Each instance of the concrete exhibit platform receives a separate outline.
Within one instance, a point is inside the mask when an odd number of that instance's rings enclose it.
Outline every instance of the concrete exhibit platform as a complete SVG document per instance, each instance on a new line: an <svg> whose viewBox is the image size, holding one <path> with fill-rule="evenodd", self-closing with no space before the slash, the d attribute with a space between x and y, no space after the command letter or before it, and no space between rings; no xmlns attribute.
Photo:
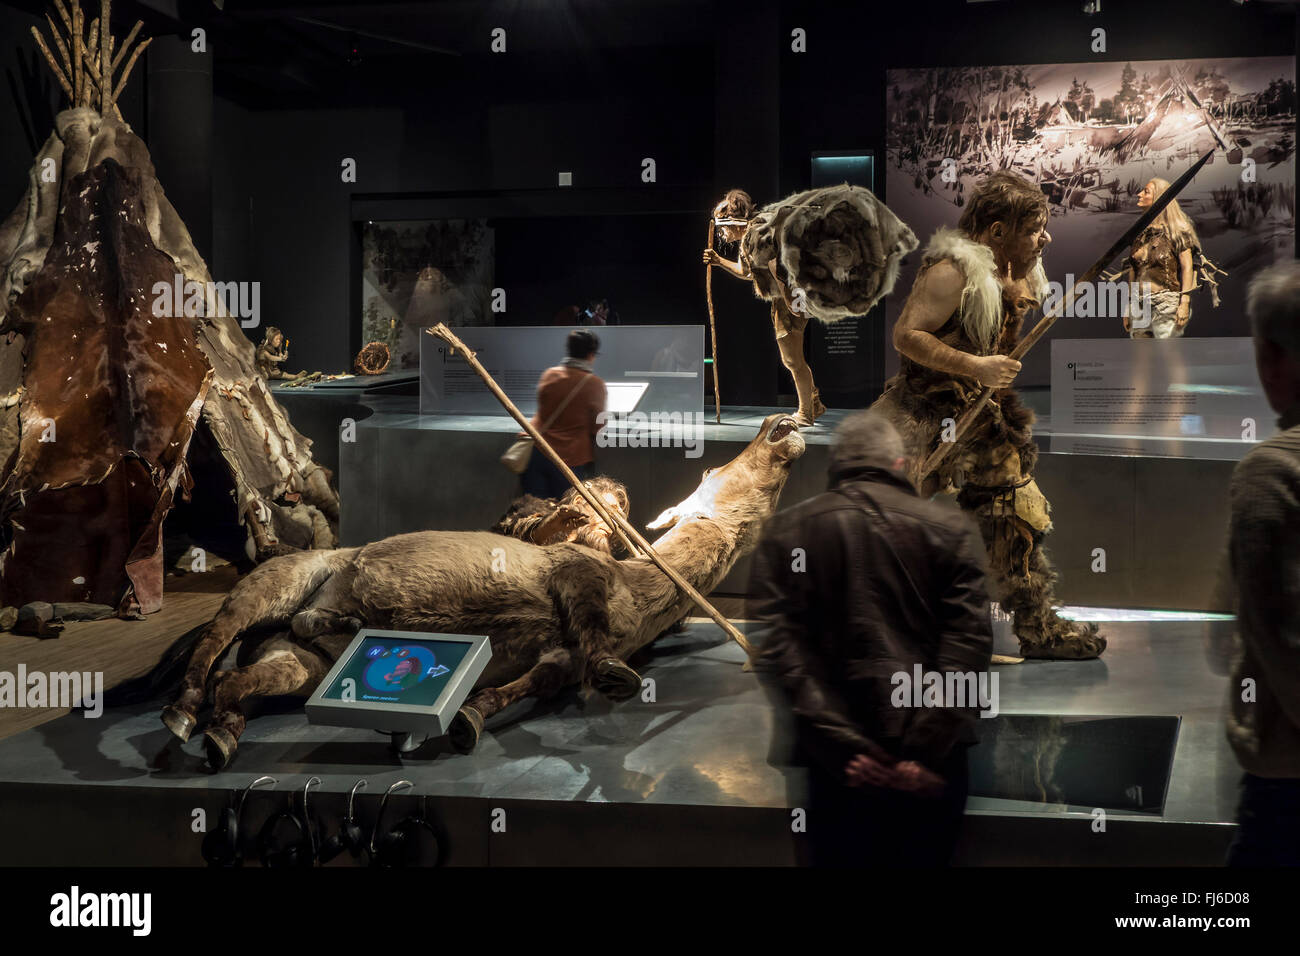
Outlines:
<svg viewBox="0 0 1300 956"><path fill-rule="evenodd" d="M384 819L388 825L425 802L449 832L449 865L669 864L787 864L793 860L789 807L798 805L801 778L768 763L771 710L757 679L741 670L742 655L711 622L694 620L684 632L664 637L634 662L655 684L655 700L612 704L588 693L570 693L549 702L521 701L490 720L478 750L469 756L452 753L439 740L401 758L374 732L309 725L297 702L281 700L250 722L234 764L223 774L206 771L199 738L180 746L159 723L160 701L109 708L96 720L75 713L0 741L0 864L200 864L200 835L192 832L196 809L210 821L255 777L270 773L280 780L274 795L258 790L248 799L242 828L251 850L261 824L314 774L323 780L310 802L333 833L355 781L368 780L357 811L368 834L384 789L401 778L414 782L414 795L394 796ZM1204 630L1228 628L1231 623L1079 610L1077 614L1124 619L1103 625L1111 646L1099 662L1029 662L998 667L1000 716L980 725L1019 724L990 747L988 727L972 753L972 780L992 780L1001 792L1022 794L1026 786L1064 804L972 795L956 863L967 864L1218 864L1232 835L1238 771L1222 732L1223 677L1212 674L1203 649ZM1115 722L1104 752L1062 727ZM1069 805L1071 793L1088 789L1091 780L1116 797L1110 804ZM1177 718L1153 737L1145 717ZM1146 795L1133 791L1138 777L1159 781ZM1098 806L1107 812L1104 833L1094 829ZM1132 811L1134 799L1159 809Z"/></svg>

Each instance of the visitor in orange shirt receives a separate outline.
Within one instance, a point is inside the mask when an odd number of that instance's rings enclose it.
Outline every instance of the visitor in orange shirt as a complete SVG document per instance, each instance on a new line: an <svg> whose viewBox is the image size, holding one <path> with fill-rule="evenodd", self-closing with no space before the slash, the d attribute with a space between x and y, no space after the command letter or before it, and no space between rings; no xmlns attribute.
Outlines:
<svg viewBox="0 0 1300 956"><path fill-rule="evenodd" d="M598 352L600 339L585 327L569 331L566 343L567 357L558 365L545 370L538 383L538 405L532 423L560 457L581 480L595 476L594 455L595 437L600 428L598 417L605 409L607 396L604 382L592 372L592 363ZM555 465L543 454L535 451L522 475L523 492L543 498L558 498L570 488L569 482Z"/></svg>

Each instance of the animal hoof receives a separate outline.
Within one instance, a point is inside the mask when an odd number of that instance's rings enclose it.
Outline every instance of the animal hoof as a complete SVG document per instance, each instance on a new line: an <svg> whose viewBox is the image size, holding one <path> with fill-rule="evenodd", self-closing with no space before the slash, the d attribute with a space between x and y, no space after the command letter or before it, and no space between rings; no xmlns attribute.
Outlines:
<svg viewBox="0 0 1300 956"><path fill-rule="evenodd" d="M204 732L204 743L207 760L212 769L216 771L224 770L232 760L238 747L237 739L229 731L219 727L213 727Z"/></svg>
<svg viewBox="0 0 1300 956"><path fill-rule="evenodd" d="M612 700L620 701L632 698L641 690L641 676L625 663L617 658L607 658L597 663L593 685L598 692Z"/></svg>
<svg viewBox="0 0 1300 956"><path fill-rule="evenodd" d="M463 705L459 709L450 726L447 735L451 744L458 752L468 754L474 750L479 740L485 720L481 712L469 705Z"/></svg>
<svg viewBox="0 0 1300 956"><path fill-rule="evenodd" d="M170 732L182 742L188 741L196 724L196 718L190 713L174 705L168 705L162 710L161 719Z"/></svg>

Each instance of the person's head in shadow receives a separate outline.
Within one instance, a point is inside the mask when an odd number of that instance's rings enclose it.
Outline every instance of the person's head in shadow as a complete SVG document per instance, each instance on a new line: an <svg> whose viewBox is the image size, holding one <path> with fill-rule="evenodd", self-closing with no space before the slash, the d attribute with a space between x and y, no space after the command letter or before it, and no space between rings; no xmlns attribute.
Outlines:
<svg viewBox="0 0 1300 956"><path fill-rule="evenodd" d="M1250 284L1247 296L1247 311L1254 341L1257 369L1263 389L1271 407L1282 416L1288 428L1300 423L1300 262L1290 261L1261 271Z"/></svg>
<svg viewBox="0 0 1300 956"><path fill-rule="evenodd" d="M876 410L866 409L849 414L834 431L828 473L832 485L848 475L868 469L881 469L897 472L905 470L906 460L903 441L897 430L885 415Z"/></svg>
<svg viewBox="0 0 1300 956"><path fill-rule="evenodd" d="M585 328L578 328L569 332L566 341L566 354L568 358L584 361L592 361L598 352L600 343L596 334Z"/></svg>

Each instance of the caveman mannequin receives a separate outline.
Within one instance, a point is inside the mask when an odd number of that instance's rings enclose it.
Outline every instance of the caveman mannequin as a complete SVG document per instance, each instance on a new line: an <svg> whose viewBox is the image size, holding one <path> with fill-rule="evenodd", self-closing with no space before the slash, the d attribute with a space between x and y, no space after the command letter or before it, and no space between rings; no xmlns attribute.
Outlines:
<svg viewBox="0 0 1300 956"><path fill-rule="evenodd" d="M1045 297L1047 284L1040 256L1050 240L1046 199L1036 185L1009 171L998 171L985 179L963 210L958 229L938 229L926 249L921 268L892 336L901 357L900 371L874 406L891 416L908 445L910 476L923 494L958 490L958 503L975 516L983 534L1003 608L1015 615L1015 631L1025 657L1068 659L1097 658L1107 645L1094 626L1065 621L1053 611L1055 575L1041 544L1050 527L1050 506L1032 478L1037 451L1030 434L1033 416L1010 387L1022 364L1007 355L1017 343L1025 314ZM933 474L921 474L922 464L942 440L954 441L954 422L986 386L998 389L975 423Z"/></svg>
<svg viewBox="0 0 1300 956"><path fill-rule="evenodd" d="M795 309L786 284L778 274L778 264L773 260L769 264L769 270L780 295L772 299L771 310L774 331L782 362L793 377L799 404L795 418L801 428L811 427L826 410L820 399L811 370L804 356L804 333L809 320L809 313ZM738 278L756 282L742 242L749 220L753 218L755 207L752 199L744 190L732 189L714 209L714 218L720 227L718 231L724 241L739 244L739 255L736 261L726 260L713 248L703 251L704 264L718 266Z"/></svg>
<svg viewBox="0 0 1300 956"><path fill-rule="evenodd" d="M287 341L281 330L273 326L268 326L265 330L261 344L257 348L255 360L259 372L268 380L293 378L290 374L279 368L279 364L287 360L288 354Z"/></svg>

